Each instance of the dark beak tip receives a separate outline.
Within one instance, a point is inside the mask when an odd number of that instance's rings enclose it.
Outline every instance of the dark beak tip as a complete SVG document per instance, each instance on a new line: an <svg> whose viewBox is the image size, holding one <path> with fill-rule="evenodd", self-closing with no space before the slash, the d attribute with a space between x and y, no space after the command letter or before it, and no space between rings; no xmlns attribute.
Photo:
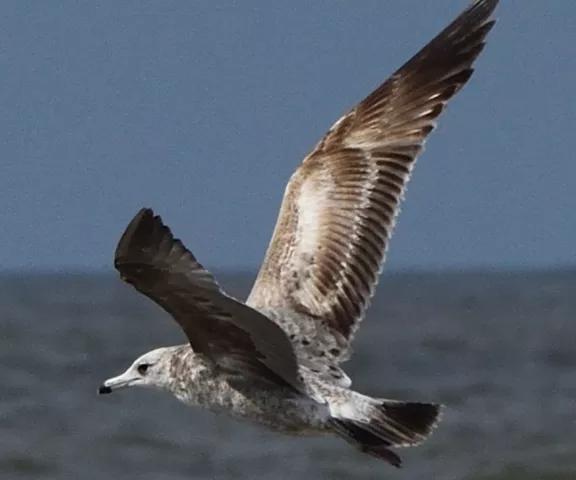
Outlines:
<svg viewBox="0 0 576 480"><path fill-rule="evenodd" d="M112 389L110 387L103 385L98 388L98 393L99 395L108 394L112 393Z"/></svg>

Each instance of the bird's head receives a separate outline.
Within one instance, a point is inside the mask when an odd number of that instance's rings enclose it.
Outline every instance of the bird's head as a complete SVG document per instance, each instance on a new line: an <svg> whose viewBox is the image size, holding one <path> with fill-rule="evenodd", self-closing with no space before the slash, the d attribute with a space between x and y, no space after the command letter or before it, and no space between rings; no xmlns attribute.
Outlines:
<svg viewBox="0 0 576 480"><path fill-rule="evenodd" d="M143 386L159 388L166 388L169 380L169 371L173 350L172 346L165 348L161 348L148 352L136 359L126 371L118 376L107 379L98 389L98 394L107 394L121 388L136 386Z"/></svg>

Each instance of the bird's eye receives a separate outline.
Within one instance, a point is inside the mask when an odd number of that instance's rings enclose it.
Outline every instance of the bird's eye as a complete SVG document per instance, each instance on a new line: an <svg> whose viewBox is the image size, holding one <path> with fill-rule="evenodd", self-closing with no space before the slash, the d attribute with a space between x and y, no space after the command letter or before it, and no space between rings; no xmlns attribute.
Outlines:
<svg viewBox="0 0 576 480"><path fill-rule="evenodd" d="M139 364L137 368L138 372L142 375L145 375L149 367L149 364Z"/></svg>

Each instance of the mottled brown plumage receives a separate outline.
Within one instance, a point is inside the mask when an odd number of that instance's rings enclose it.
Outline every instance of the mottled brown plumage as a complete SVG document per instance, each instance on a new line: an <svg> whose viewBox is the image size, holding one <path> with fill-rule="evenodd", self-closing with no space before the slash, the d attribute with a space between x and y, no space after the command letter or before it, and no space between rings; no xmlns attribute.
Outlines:
<svg viewBox="0 0 576 480"><path fill-rule="evenodd" d="M216 281L150 209L142 209L128 226L116 249L115 265L123 279L164 308L184 330L190 345L156 349L141 356L122 374L107 380L100 388L101 393L132 385L155 386L169 391L182 401L230 414L286 433L323 435L336 434L366 453L400 467L400 457L389 448L415 445L426 439L441 417L439 404L404 402L370 397L349 389L351 381L338 365L350 355L349 346L373 294L393 229L400 203L415 162L445 105L470 78L474 63L494 22L489 19L499 0L476 0L450 25L370 95L335 124L302 163L289 182L271 243L251 294L245 305L225 294Z"/></svg>
<svg viewBox="0 0 576 480"><path fill-rule="evenodd" d="M498 0L476 1L419 52L371 94L337 122L304 160L288 184L275 230L263 264L247 304L257 309L293 311L298 314L300 336L309 338L311 346L300 346L303 351L324 349L335 363L349 357L349 345L374 291L406 186L417 158L446 104L472 76L473 63L484 47L485 38L495 22L488 19Z"/></svg>

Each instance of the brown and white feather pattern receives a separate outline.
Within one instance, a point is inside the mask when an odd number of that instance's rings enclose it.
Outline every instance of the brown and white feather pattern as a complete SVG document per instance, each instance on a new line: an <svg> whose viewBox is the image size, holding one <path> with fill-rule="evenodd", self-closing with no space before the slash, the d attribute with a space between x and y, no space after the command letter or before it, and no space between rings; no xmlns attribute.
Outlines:
<svg viewBox="0 0 576 480"><path fill-rule="evenodd" d="M114 263L123 280L154 301L172 315L185 333L194 351L210 360L219 371L237 384L258 380L265 380L271 385L284 387L300 392L304 390L295 353L291 343L282 329L259 312L225 294L214 278L196 259L180 240L175 238L159 216L154 215L152 210L144 208L133 219L122 236L116 250Z"/></svg>
<svg viewBox="0 0 576 480"><path fill-rule="evenodd" d="M117 246L114 263L123 279L167 311L188 337L189 345L157 349L142 356L121 375L107 380L98 391L109 394L113 386L146 385L167 389L184 402L224 412L290 434L338 435L361 451L399 467L402 459L389 447L415 445L426 438L439 420L439 405L372 398L349 389L350 380L337 364L349 356L349 345L375 287L401 199L418 154L446 103L471 77L473 62L483 48L485 37L493 23L488 19L499 0L476 0L459 17L387 81L333 126L293 175L287 187L277 224L263 266L246 305L227 295L210 274L152 210L143 208L128 225ZM141 362L152 367L152 374L140 372Z"/></svg>
<svg viewBox="0 0 576 480"><path fill-rule="evenodd" d="M474 3L383 84L335 124L305 159L288 183L275 230L263 264L247 303L275 319L291 336L300 354L333 363L345 360L349 355L349 345L374 291L406 186L417 158L447 103L471 77L473 63L484 47L484 40L494 23L489 18L498 0L479 0Z"/></svg>

